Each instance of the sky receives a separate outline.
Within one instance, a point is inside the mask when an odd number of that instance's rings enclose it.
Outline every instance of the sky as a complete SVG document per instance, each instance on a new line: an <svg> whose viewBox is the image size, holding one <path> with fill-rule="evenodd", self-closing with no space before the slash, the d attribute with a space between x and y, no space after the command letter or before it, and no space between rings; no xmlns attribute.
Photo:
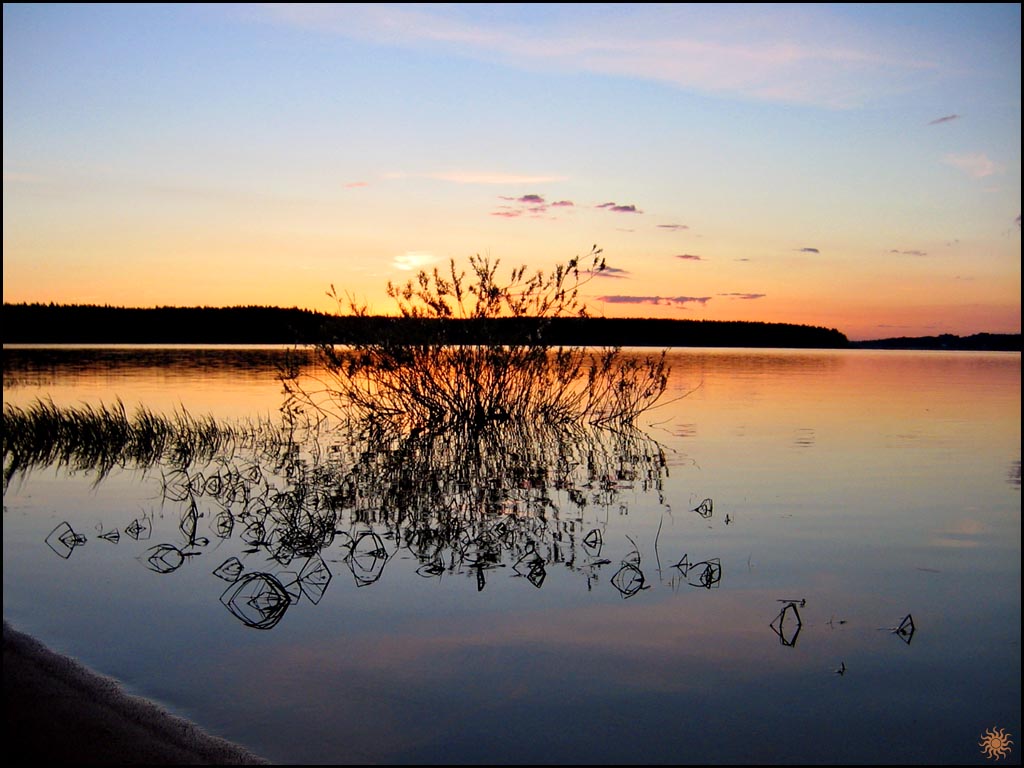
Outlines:
<svg viewBox="0 0 1024 768"><path fill-rule="evenodd" d="M836 328L853 339L1021 331L1021 10L1019 4L797 5L3 5L3 301L144 306L273 305L331 311L330 287L381 315L396 311L384 288L454 260L463 270L474 253L500 261L500 275L520 265L544 271L599 246L609 267L581 289L591 315L789 322Z"/></svg>

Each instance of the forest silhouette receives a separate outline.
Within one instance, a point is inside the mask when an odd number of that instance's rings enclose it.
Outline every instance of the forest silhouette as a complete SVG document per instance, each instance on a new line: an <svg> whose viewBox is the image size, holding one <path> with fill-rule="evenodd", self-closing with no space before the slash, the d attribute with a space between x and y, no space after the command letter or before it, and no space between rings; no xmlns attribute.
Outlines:
<svg viewBox="0 0 1024 768"><path fill-rule="evenodd" d="M409 344L444 342L454 344L482 343L485 338L495 343L508 343L522 335L535 320L530 318L502 318L486 320L432 319L379 316L337 316L303 309L261 306L128 308L105 305L69 305L34 303L3 304L3 344L314 344L329 338L338 344L368 343L383 336L407 338ZM964 336L949 334L921 337L900 337L851 342L841 331L821 327L781 323L673 319L591 318L546 319L546 338L553 346L694 347L756 347L841 349L845 348L1021 351L1021 334L982 333Z"/></svg>
<svg viewBox="0 0 1024 768"><path fill-rule="evenodd" d="M3 343L150 344L312 344L328 339L337 344L371 343L380 337L399 338L410 345L430 343L463 344L507 344L523 337L542 321L532 318L445 319L379 316L336 316L302 309L258 306L126 308L113 306L4 303ZM793 324L661 319L567 317L544 320L545 343L556 346L847 348L851 343L839 330Z"/></svg>

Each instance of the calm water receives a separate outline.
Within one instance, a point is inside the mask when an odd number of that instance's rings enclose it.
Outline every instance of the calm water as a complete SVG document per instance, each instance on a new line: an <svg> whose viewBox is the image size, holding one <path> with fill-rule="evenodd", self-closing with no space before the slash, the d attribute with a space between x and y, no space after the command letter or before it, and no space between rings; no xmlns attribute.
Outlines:
<svg viewBox="0 0 1024 768"><path fill-rule="evenodd" d="M978 741L993 728L1012 734L1010 761L1019 763L1021 680L1020 354L712 350L672 353L671 402L643 415L643 436L579 434L574 441L517 435L481 459L455 442L419 445L406 464L324 438L322 451L274 460L240 450L183 474L170 467L115 470L97 483L96 472L39 467L10 483L4 495L4 615L13 625L187 717L277 762L986 763ZM283 396L275 376L281 350L4 350L4 405L49 398L59 405L123 402L171 414L178 407L227 419L277 415ZM255 525L287 502L304 509L334 504L341 514L312 547ZM496 460L504 474L498 479L484 470Z"/></svg>

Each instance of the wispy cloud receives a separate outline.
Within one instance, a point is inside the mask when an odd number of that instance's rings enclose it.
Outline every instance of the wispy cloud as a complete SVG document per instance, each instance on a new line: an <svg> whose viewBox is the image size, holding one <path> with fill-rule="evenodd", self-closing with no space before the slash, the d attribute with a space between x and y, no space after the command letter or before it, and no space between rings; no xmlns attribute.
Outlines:
<svg viewBox="0 0 1024 768"><path fill-rule="evenodd" d="M683 260L699 261L703 260L701 256L693 254L676 254L675 258Z"/></svg>
<svg viewBox="0 0 1024 768"><path fill-rule="evenodd" d="M660 296L607 295L598 297L599 301L615 304L639 304L681 306L692 303L703 305L713 298L709 296L699 297L678 296L672 297Z"/></svg>
<svg viewBox="0 0 1024 768"><path fill-rule="evenodd" d="M750 293L733 292L729 293L725 293L717 294L720 296L744 300L753 300L766 297L767 294L761 293Z"/></svg>
<svg viewBox="0 0 1024 768"><path fill-rule="evenodd" d="M959 119L961 115L955 114L952 114L931 120L927 125L935 125L948 122Z"/></svg>
<svg viewBox="0 0 1024 768"><path fill-rule="evenodd" d="M393 258L392 265L395 268L404 271L415 271L438 261L440 258L426 251L409 251Z"/></svg>
<svg viewBox="0 0 1024 768"><path fill-rule="evenodd" d="M518 197L500 196L500 199L525 204L545 204L545 200L542 195L534 194L528 194Z"/></svg>
<svg viewBox="0 0 1024 768"><path fill-rule="evenodd" d="M943 162L961 171L974 178L984 178L1001 172L1002 168L991 160L983 153L967 153L965 154L948 154L944 156Z"/></svg>
<svg viewBox="0 0 1024 768"><path fill-rule="evenodd" d="M685 230L689 229L689 226L684 224L658 224L657 227L663 229L674 231L678 231Z"/></svg>
<svg viewBox="0 0 1024 768"><path fill-rule="evenodd" d="M499 173L454 171L425 174L430 178L461 184L494 185L539 184L564 181L566 177L554 175L534 175Z"/></svg>
<svg viewBox="0 0 1024 768"><path fill-rule="evenodd" d="M565 181L567 177L558 175L546 174L519 174L500 172L478 171L453 170L415 173L399 171L386 173L383 178L390 179L425 178L459 184L472 185L504 185L508 186L541 184Z"/></svg>
<svg viewBox="0 0 1024 768"><path fill-rule="evenodd" d="M593 273L595 277L611 278L616 279L622 279L631 274L629 271L623 269L607 266L603 270Z"/></svg>
<svg viewBox="0 0 1024 768"><path fill-rule="evenodd" d="M795 250L799 251L797 252L808 253L819 254L820 250L815 247L803 247Z"/></svg>
<svg viewBox="0 0 1024 768"><path fill-rule="evenodd" d="M519 196L499 196L499 199L512 204L498 206L496 210L492 211L490 215L508 218L516 218L524 216L540 217L547 213L550 208L562 208L575 207L572 201L564 200L548 203L543 195L532 193Z"/></svg>
<svg viewBox="0 0 1024 768"><path fill-rule="evenodd" d="M914 256L921 257L929 255L926 252L918 250L904 250L892 249L887 252L891 254Z"/></svg>
<svg viewBox="0 0 1024 768"><path fill-rule="evenodd" d="M661 81L684 89L737 95L747 99L848 108L906 88L906 79L939 70L942 60L921 44L922 55L915 55L913 43L851 27L850 20L825 8L790 9L784 14L756 6L724 6L714 14L684 4L668 7L635 6L612 14L553 11L542 14L497 13L489 7L365 4L280 4L261 7L261 12L278 22L395 47L441 49L471 58L547 72L580 72Z"/></svg>
<svg viewBox="0 0 1024 768"><path fill-rule="evenodd" d="M642 214L644 211L639 210L634 204L618 204L614 202L607 202L594 206L597 208L622 213L631 213Z"/></svg>

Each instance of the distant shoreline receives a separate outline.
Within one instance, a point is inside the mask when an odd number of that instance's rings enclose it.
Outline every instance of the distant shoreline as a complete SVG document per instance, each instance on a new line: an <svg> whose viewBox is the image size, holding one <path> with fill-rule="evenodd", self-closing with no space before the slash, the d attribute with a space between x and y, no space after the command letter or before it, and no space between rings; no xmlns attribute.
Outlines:
<svg viewBox="0 0 1024 768"><path fill-rule="evenodd" d="M780 323L623 318L561 318L541 321L534 318L506 318L483 320L444 320L377 316L341 317L295 308L261 307L130 308L87 305L3 304L3 344L313 344L325 341L340 344L376 343L384 340L405 344L518 344L525 338L538 338L548 346L689 347L741 347L815 349L867 349L1021 351L1021 334L976 334L964 337L947 334L925 337L906 337L852 342L837 329Z"/></svg>
<svg viewBox="0 0 1024 768"><path fill-rule="evenodd" d="M899 350L974 351L1021 351L1021 334L998 334L980 333L962 337L950 334L922 337L902 337L865 341L850 342L850 347L860 349Z"/></svg>

